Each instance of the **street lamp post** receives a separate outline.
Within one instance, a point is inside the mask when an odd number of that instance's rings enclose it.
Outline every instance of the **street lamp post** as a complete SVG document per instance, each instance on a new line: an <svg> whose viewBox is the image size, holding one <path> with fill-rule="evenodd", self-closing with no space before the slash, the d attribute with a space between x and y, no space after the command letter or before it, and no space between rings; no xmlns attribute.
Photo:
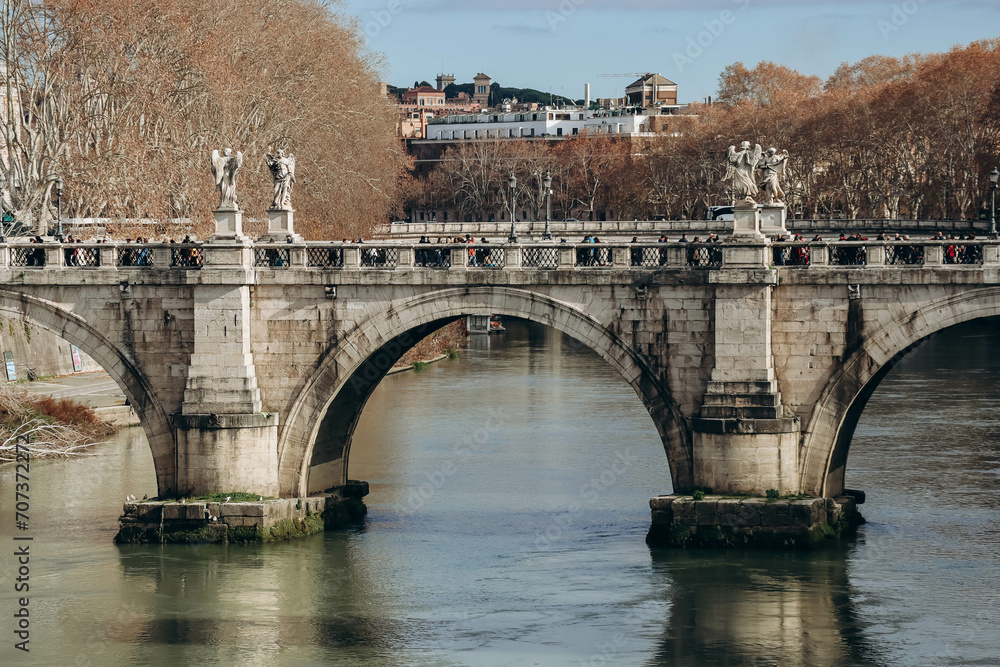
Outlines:
<svg viewBox="0 0 1000 667"><path fill-rule="evenodd" d="M511 206L510 210L511 220L511 224L510 233L508 239L509 243L517 243L518 241L516 234L515 221L515 201L517 180L512 170L508 181L511 193Z"/></svg>
<svg viewBox="0 0 1000 667"><path fill-rule="evenodd" d="M995 167L990 175L991 187L991 221L990 238L994 239L997 238L996 219L996 204L995 206L996 193L998 186L998 179L1000 179L1000 171Z"/></svg>
<svg viewBox="0 0 1000 667"><path fill-rule="evenodd" d="M552 179L550 170L548 170L543 183L545 189L546 205L546 209L545 226L542 238L544 240L552 240L552 237L550 229L551 213L551 193Z"/></svg>
<svg viewBox="0 0 1000 667"><path fill-rule="evenodd" d="M58 228L57 233L61 241L62 235L61 199L63 192L63 182L61 177L57 177L56 185L57 207L57 214Z"/></svg>

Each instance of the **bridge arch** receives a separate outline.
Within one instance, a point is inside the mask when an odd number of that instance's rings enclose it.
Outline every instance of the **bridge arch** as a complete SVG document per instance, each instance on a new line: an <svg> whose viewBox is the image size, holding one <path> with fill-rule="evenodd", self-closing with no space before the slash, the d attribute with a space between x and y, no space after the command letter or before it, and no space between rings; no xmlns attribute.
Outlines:
<svg viewBox="0 0 1000 667"><path fill-rule="evenodd" d="M174 438L167 416L137 364L87 321L49 301L0 288L0 312L31 323L75 345L99 363L118 385L129 400L142 425L152 452L159 496L172 493L175 485L176 469Z"/></svg>
<svg viewBox="0 0 1000 667"><path fill-rule="evenodd" d="M974 320L1000 316L1000 288L990 287L957 294L936 300L901 318L883 325L866 337L862 345L843 362L827 383L811 414L803 434L801 464L802 491L813 495L834 496L843 492L847 457L855 430L865 406L883 379L896 364L923 340L944 329Z"/></svg>
<svg viewBox="0 0 1000 667"><path fill-rule="evenodd" d="M412 346L440 327L468 315L499 315L524 319L553 327L586 345L613 366L643 401L664 444L675 489L692 486L691 434L667 387L632 349L610 329L576 307L538 293L507 287L473 287L440 290L398 302L366 319L332 346L309 381L294 401L279 436L280 493L286 496L306 495L346 483L349 451L354 429L367 400L391 366Z"/></svg>

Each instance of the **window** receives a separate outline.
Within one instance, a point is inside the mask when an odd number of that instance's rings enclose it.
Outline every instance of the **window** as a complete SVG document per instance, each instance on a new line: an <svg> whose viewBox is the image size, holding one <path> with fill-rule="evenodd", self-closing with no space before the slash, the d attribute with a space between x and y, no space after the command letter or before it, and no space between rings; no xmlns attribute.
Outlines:
<svg viewBox="0 0 1000 667"><path fill-rule="evenodd" d="M579 134L579 128L573 128L572 133L574 136Z"/></svg>
<svg viewBox="0 0 1000 667"><path fill-rule="evenodd" d="M563 136L563 128L559 127L561 128L557 128L557 136Z"/></svg>

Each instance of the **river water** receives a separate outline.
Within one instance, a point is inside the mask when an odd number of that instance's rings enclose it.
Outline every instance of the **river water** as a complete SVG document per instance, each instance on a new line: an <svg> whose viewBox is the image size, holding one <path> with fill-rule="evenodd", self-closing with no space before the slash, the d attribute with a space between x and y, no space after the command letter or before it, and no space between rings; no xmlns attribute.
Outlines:
<svg viewBox="0 0 1000 667"><path fill-rule="evenodd" d="M823 553L763 553L651 550L642 542L649 523L648 498L670 490L668 467L653 425L635 394L597 356L551 329L513 321L505 334L477 338L461 358L383 380L366 409L352 448L351 477L370 481L369 515L361 527L272 546L115 546L112 542L125 493L155 493L152 462L141 431L131 428L91 458L31 465L30 655L14 650L13 469L0 469L0 664L52 665L1000 665L1000 483L1000 354L1000 328L993 322L953 329L922 345L887 377L866 410L849 457L848 486L867 491L866 524L852 543Z"/></svg>

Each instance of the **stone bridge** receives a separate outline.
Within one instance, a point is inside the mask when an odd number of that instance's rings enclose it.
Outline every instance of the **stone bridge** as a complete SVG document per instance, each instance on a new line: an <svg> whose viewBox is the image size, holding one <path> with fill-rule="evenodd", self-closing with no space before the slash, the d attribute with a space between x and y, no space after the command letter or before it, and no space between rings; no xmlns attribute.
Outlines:
<svg viewBox="0 0 1000 667"><path fill-rule="evenodd" d="M160 497L240 489L269 496L298 497L345 487L353 431L372 391L399 356L428 333L463 316L498 314L548 325L584 343L619 372L643 402L662 439L676 491L702 486L734 494L773 489L832 497L842 492L852 434L868 399L894 363L911 348L939 330L969 320L1000 315L1000 247L996 241L774 244L760 239L735 239L719 244L502 244L474 245L294 243L252 243L231 238L196 245L0 244L0 311L46 329L85 350L111 374L136 408L152 450Z"/></svg>

